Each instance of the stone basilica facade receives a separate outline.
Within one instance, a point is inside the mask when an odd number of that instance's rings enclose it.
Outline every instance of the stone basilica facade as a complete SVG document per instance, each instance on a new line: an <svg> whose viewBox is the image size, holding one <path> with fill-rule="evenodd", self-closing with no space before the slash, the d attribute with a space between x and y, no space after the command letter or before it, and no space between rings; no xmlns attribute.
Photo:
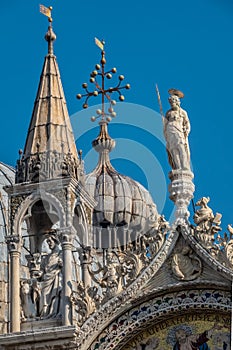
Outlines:
<svg viewBox="0 0 233 350"><path fill-rule="evenodd" d="M164 134L167 146L168 159L171 166L169 192L175 207L175 221L171 223L158 211L148 191L136 181L117 172L111 164L110 153L116 142L108 134L108 118L103 107L99 112L100 117L100 133L92 143L99 156L99 161L92 173L85 175L81 152L77 151L67 109L58 67L53 50L53 43L56 38L50 23L45 39L48 43L48 52L45 59L25 146L17 162L16 170L0 162L0 350L55 350L59 349L90 350L120 350L209 349L213 350L230 349L231 315L231 296L233 257L233 229L229 224L227 233L220 235L221 214L213 212L208 205L209 198L203 197L196 204L194 225L190 225L188 207L194 192L193 174L190 168L190 152L188 143L189 125L188 115L179 104L184 94L174 89L169 90L171 108L164 117ZM106 90L96 83L97 76L104 78L106 74L104 70L105 60L103 43L98 43L103 57L90 77L97 90L83 94L88 98L92 95L109 96L113 91L120 92L120 86ZM111 99L108 111L113 116L113 106L115 101Z"/></svg>

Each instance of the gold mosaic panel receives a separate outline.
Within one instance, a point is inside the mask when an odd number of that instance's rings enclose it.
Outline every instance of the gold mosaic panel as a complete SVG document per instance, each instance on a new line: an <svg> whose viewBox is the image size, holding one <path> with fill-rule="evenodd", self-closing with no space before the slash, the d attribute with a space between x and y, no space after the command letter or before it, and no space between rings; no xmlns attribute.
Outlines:
<svg viewBox="0 0 233 350"><path fill-rule="evenodd" d="M202 314L192 314L175 317L154 325L139 335L122 348L122 350L196 350L230 350L230 334L231 320L229 315L225 316L220 314L212 314L204 313Z"/></svg>

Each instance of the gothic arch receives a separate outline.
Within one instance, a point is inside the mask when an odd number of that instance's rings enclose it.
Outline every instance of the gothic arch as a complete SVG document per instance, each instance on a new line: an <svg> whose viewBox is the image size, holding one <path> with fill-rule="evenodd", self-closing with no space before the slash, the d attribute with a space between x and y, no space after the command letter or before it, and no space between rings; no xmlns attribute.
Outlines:
<svg viewBox="0 0 233 350"><path fill-rule="evenodd" d="M49 193L43 191L43 193L39 193L37 192L33 193L26 198L20 205L14 218L14 222L12 228L14 233L20 234L21 232L21 225L27 211L28 210L29 210L29 214L30 216L30 211L33 205L39 200L46 201L50 204L54 206L57 212L61 225L61 227L65 227L66 219L64 209L61 203L56 197Z"/></svg>

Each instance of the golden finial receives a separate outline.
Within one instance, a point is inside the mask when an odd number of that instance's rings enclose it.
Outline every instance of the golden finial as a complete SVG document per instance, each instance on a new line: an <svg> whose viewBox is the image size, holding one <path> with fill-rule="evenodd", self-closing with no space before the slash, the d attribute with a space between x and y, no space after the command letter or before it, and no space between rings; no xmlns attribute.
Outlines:
<svg viewBox="0 0 233 350"><path fill-rule="evenodd" d="M50 24L48 30L48 31L45 36L45 39L48 43L48 54L53 55L53 41L56 40L56 36L54 32L53 33L52 24L52 6L48 7L43 6L45 5L40 5L40 12L46 16L47 17Z"/></svg>
<svg viewBox="0 0 233 350"><path fill-rule="evenodd" d="M52 18L52 8L53 10L52 6L48 7L44 7L46 6L40 4L39 7L40 5L40 12L43 14L48 17L48 21L51 23L53 21Z"/></svg>
<svg viewBox="0 0 233 350"><path fill-rule="evenodd" d="M100 41L99 39L95 37L95 44L102 50L100 51L104 51L105 40L104 42L104 40Z"/></svg>

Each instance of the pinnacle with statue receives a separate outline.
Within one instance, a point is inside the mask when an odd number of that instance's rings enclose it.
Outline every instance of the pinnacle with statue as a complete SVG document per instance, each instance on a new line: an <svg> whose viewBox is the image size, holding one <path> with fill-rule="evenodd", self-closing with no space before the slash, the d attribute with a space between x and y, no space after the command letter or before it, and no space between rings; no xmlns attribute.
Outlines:
<svg viewBox="0 0 233 350"><path fill-rule="evenodd" d="M169 164L170 164L171 168L169 175L171 182L169 186L170 198L174 203L176 208L175 213L175 224L187 224L190 214L188 207L193 196L194 190L195 188L192 180L194 176L191 170L191 165L189 143L188 138L191 128L187 112L180 106L181 104L180 99L184 97L184 93L179 90L173 88L168 90L169 96L168 100L171 107L164 116L159 90L156 84L156 90L161 114L163 121L163 128Z"/></svg>

